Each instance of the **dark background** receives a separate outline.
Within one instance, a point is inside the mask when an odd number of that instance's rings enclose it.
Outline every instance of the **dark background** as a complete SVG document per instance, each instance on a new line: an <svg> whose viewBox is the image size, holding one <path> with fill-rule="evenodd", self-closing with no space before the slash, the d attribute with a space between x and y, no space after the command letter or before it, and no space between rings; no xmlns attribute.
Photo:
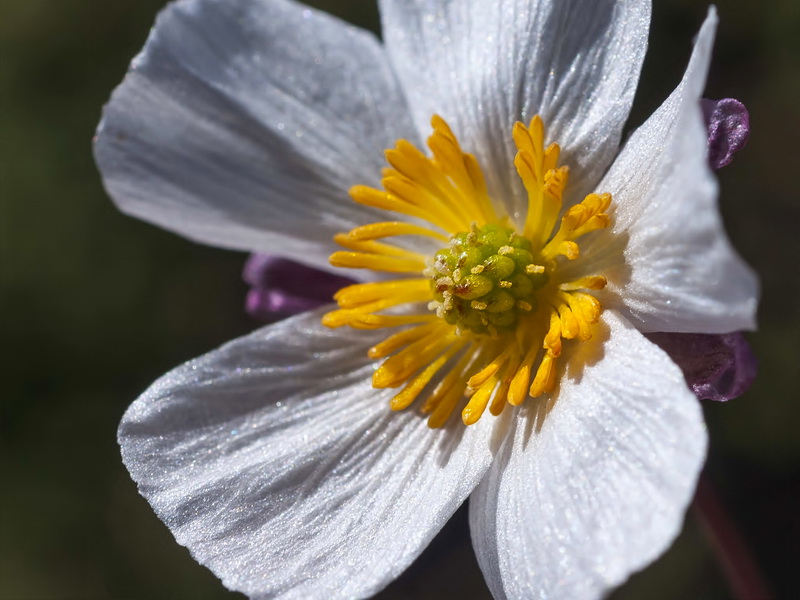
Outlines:
<svg viewBox="0 0 800 600"><path fill-rule="evenodd" d="M0 541L0 598L237 598L178 546L139 496L121 464L115 438L116 424L129 402L163 372L258 326L241 311L246 288L240 280L241 254L199 246L118 213L103 192L89 144L103 104L144 42L162 0L0 0L0 245L2 297L2 459L2 537ZM798 103L800 99L800 2L775 0L756 9L751 2L719 0L721 23L706 96L739 98L751 109L751 142L721 173L721 207L733 243L762 276L760 331L749 337L760 361L759 377L749 394L727 404L704 403L711 440L707 473L777 598L799 598L800 490L800 369L800 212ZM629 126L639 125L679 81L708 5L699 0L655 1L650 45L641 86ZM618 590L612 598L728 598L731 594L692 512L682 535L663 558ZM473 555L463 509L412 568L379 597L384 598L488 598ZM314 3L355 23L377 30L377 12L370 0Z"/></svg>

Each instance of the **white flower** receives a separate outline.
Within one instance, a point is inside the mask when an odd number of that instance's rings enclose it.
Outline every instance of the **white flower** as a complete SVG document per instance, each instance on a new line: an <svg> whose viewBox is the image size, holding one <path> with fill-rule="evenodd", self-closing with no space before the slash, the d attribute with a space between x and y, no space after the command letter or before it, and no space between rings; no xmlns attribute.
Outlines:
<svg viewBox="0 0 800 600"><path fill-rule="evenodd" d="M366 351L387 338L386 330L322 326L320 312L301 315L248 335L165 375L129 407L118 432L124 460L141 491L181 543L229 587L255 598L347 598L374 595L410 564L468 495L473 543L486 580L495 598L598 598L658 556L678 533L705 455L706 435L700 409L676 365L639 331L722 332L753 328L758 283L726 241L716 208L717 186L705 162L706 135L699 108L717 19L712 9L701 30L688 69L677 89L616 155L645 51L650 9L648 1L450 0L381 0L385 46L369 34L286 0L181 0L163 10L144 49L107 105L95 151L108 191L122 210L210 245L281 254L329 270L334 234L387 219L378 199L385 151L403 138L420 149L435 114L434 127L462 174L448 170L445 150L404 179L418 187L406 199L424 201L413 220L445 237L412 236L406 271L425 270L449 295L463 275L430 259L452 234L497 222L533 241L531 258L516 265L531 277L546 271L548 282L484 319L496 298L469 300L473 316L448 317L448 295L420 283L405 300L433 300L425 318L447 343L405 365L378 369ZM438 354L452 351L454 359L432 374L433 382L453 373L460 393L471 384L466 427L448 412L431 430L416 405L396 413L388 405L398 390L371 385L373 373L390 371L392 382L376 376L377 385L410 385ZM564 207L576 206L589 193L594 232L563 231L568 246L543 247L556 223L563 190ZM337 238L357 250L332 262L394 267L392 251L351 235ZM419 169L429 168L448 180L465 209L437 216L433 189ZM326 316L328 325L377 326L391 322L359 303ZM529 348L536 349L522 381L536 399L494 392L522 372ZM543 157L537 113L562 152ZM384 286L354 288L389 305L399 302ZM540 220L532 224L528 212L557 196ZM569 185L557 179L556 164L569 166ZM483 414L493 390L499 416ZM454 365L462 355L476 360L472 368ZM498 368L475 375L501 353Z"/></svg>

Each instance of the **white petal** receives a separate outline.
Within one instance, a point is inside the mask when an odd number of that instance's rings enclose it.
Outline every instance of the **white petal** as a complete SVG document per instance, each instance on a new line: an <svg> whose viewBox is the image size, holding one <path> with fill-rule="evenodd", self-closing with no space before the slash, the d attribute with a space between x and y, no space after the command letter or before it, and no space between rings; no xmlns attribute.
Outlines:
<svg viewBox="0 0 800 600"><path fill-rule="evenodd" d="M649 0L566 0L555 2L543 0L381 0L384 39L407 94L420 132L427 136L431 116L436 112L448 120L466 149L478 157L497 201L506 201L510 212L519 214L526 205L526 198L513 166L515 151L510 130L517 120L527 122L537 113L543 117L550 140L562 144L562 163L571 165L571 192L578 194L595 184L616 154L623 125L630 109L646 47L650 15Z"/></svg>
<svg viewBox="0 0 800 600"><path fill-rule="evenodd" d="M279 253L326 267L333 234L375 219L374 213L355 204L346 193L353 184L377 184L384 161L383 151L401 137L415 136L402 93L380 45L372 35L319 12L285 0L186 0L170 4L160 15L146 45L106 107L94 151L108 191L123 211L202 242L231 248Z"/></svg>
<svg viewBox="0 0 800 600"><path fill-rule="evenodd" d="M677 366L622 318L606 310L603 321L608 328L608 341L581 343L577 349L587 361L582 369L570 364L552 408L542 422L535 419L535 409L511 421L514 430L500 452L494 466L470 499L471 528L479 562L495 599L567 598L576 600L599 597L664 552L679 531L705 455L706 435L699 403L687 387Z"/></svg>
<svg viewBox="0 0 800 600"><path fill-rule="evenodd" d="M596 258L593 268L609 276L609 306L616 306L643 331L718 333L754 328L758 291L757 278L731 246L725 234L717 206L718 185L707 163L706 150L707 131L702 119L700 101L708 69L717 19L713 8L701 30L685 75L679 86L651 118L633 134L620 156L598 187L598 191L611 192L614 198L612 236L598 235L593 242L581 246L582 255ZM611 238L628 241L624 256Z"/></svg>
<svg viewBox="0 0 800 600"><path fill-rule="evenodd" d="M387 406L392 390L377 391L371 387L372 362L365 357L366 348L381 336L381 332L327 330L319 324L320 313L311 313L265 328L174 370L152 386L127 412L118 432L124 461L146 498L182 545L223 580L226 586L255 598L354 598L375 594L408 566L474 488L490 464L488 428L429 430L425 420L412 412L392 413Z"/></svg>

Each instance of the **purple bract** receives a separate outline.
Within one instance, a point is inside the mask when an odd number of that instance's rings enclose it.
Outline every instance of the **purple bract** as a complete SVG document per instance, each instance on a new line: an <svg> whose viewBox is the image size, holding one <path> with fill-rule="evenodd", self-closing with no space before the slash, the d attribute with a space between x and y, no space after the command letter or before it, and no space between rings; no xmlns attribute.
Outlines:
<svg viewBox="0 0 800 600"><path fill-rule="evenodd" d="M701 104L708 129L708 159L712 168L718 169L729 164L733 158L733 154L739 150L745 145L749 135L749 113L743 104L737 100L730 98L718 100L703 99Z"/></svg>
<svg viewBox="0 0 800 600"><path fill-rule="evenodd" d="M719 335L684 333L650 333L645 336L661 347L682 370L688 383L698 398L720 401L725 401L741 396L751 385L756 375L757 361L741 332Z"/></svg>
<svg viewBox="0 0 800 600"><path fill-rule="evenodd" d="M333 294L346 285L353 283L350 279L315 269L284 258L262 254L253 254L248 258L243 271L243 280L251 286L247 296L245 309L247 313L257 319L268 322L316 308L332 301Z"/></svg>

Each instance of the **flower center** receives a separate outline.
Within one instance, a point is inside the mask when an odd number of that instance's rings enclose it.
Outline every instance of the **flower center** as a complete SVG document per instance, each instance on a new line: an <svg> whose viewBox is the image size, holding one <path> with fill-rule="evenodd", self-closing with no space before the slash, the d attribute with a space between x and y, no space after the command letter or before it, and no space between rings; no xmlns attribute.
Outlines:
<svg viewBox="0 0 800 600"><path fill-rule="evenodd" d="M544 267L534 263L530 241L508 228L498 224L491 223L479 227L475 224L470 231L453 235L448 246L434 254L431 278L431 287L434 298L429 307L435 311L436 315L450 324L477 334L489 334L495 336L500 332L511 330L517 324L519 315L533 311L537 305L535 292L549 280Z"/></svg>
<svg viewBox="0 0 800 600"><path fill-rule="evenodd" d="M475 156L463 152L454 134L440 117L433 116L433 135L428 140L431 158L403 139L385 153L391 168L384 169L383 190L357 185L349 191L355 202L408 216L415 222L391 221L368 224L334 238L345 249L329 257L334 266L398 273L401 278L346 286L334 296L340 308L324 315L323 324L330 327L349 326L360 329L403 328L368 350L369 357L384 360L373 376L374 388L403 388L392 398L391 407L400 411L422 398L421 411L429 415L430 427L443 426L460 405L463 423L474 424L487 410L497 416L505 407L554 392L563 340L589 340L603 308L591 291L604 288L607 280L590 272L566 278L560 265L581 258L577 238L609 225L610 194L593 194L562 212L562 194L568 180L568 168L558 165L559 145L544 146L544 127L538 115L527 127L521 123L514 125L515 166L528 194L528 212L520 228L492 201ZM412 238L417 235L437 241L439 251L422 253L378 240L390 237Z"/></svg>

